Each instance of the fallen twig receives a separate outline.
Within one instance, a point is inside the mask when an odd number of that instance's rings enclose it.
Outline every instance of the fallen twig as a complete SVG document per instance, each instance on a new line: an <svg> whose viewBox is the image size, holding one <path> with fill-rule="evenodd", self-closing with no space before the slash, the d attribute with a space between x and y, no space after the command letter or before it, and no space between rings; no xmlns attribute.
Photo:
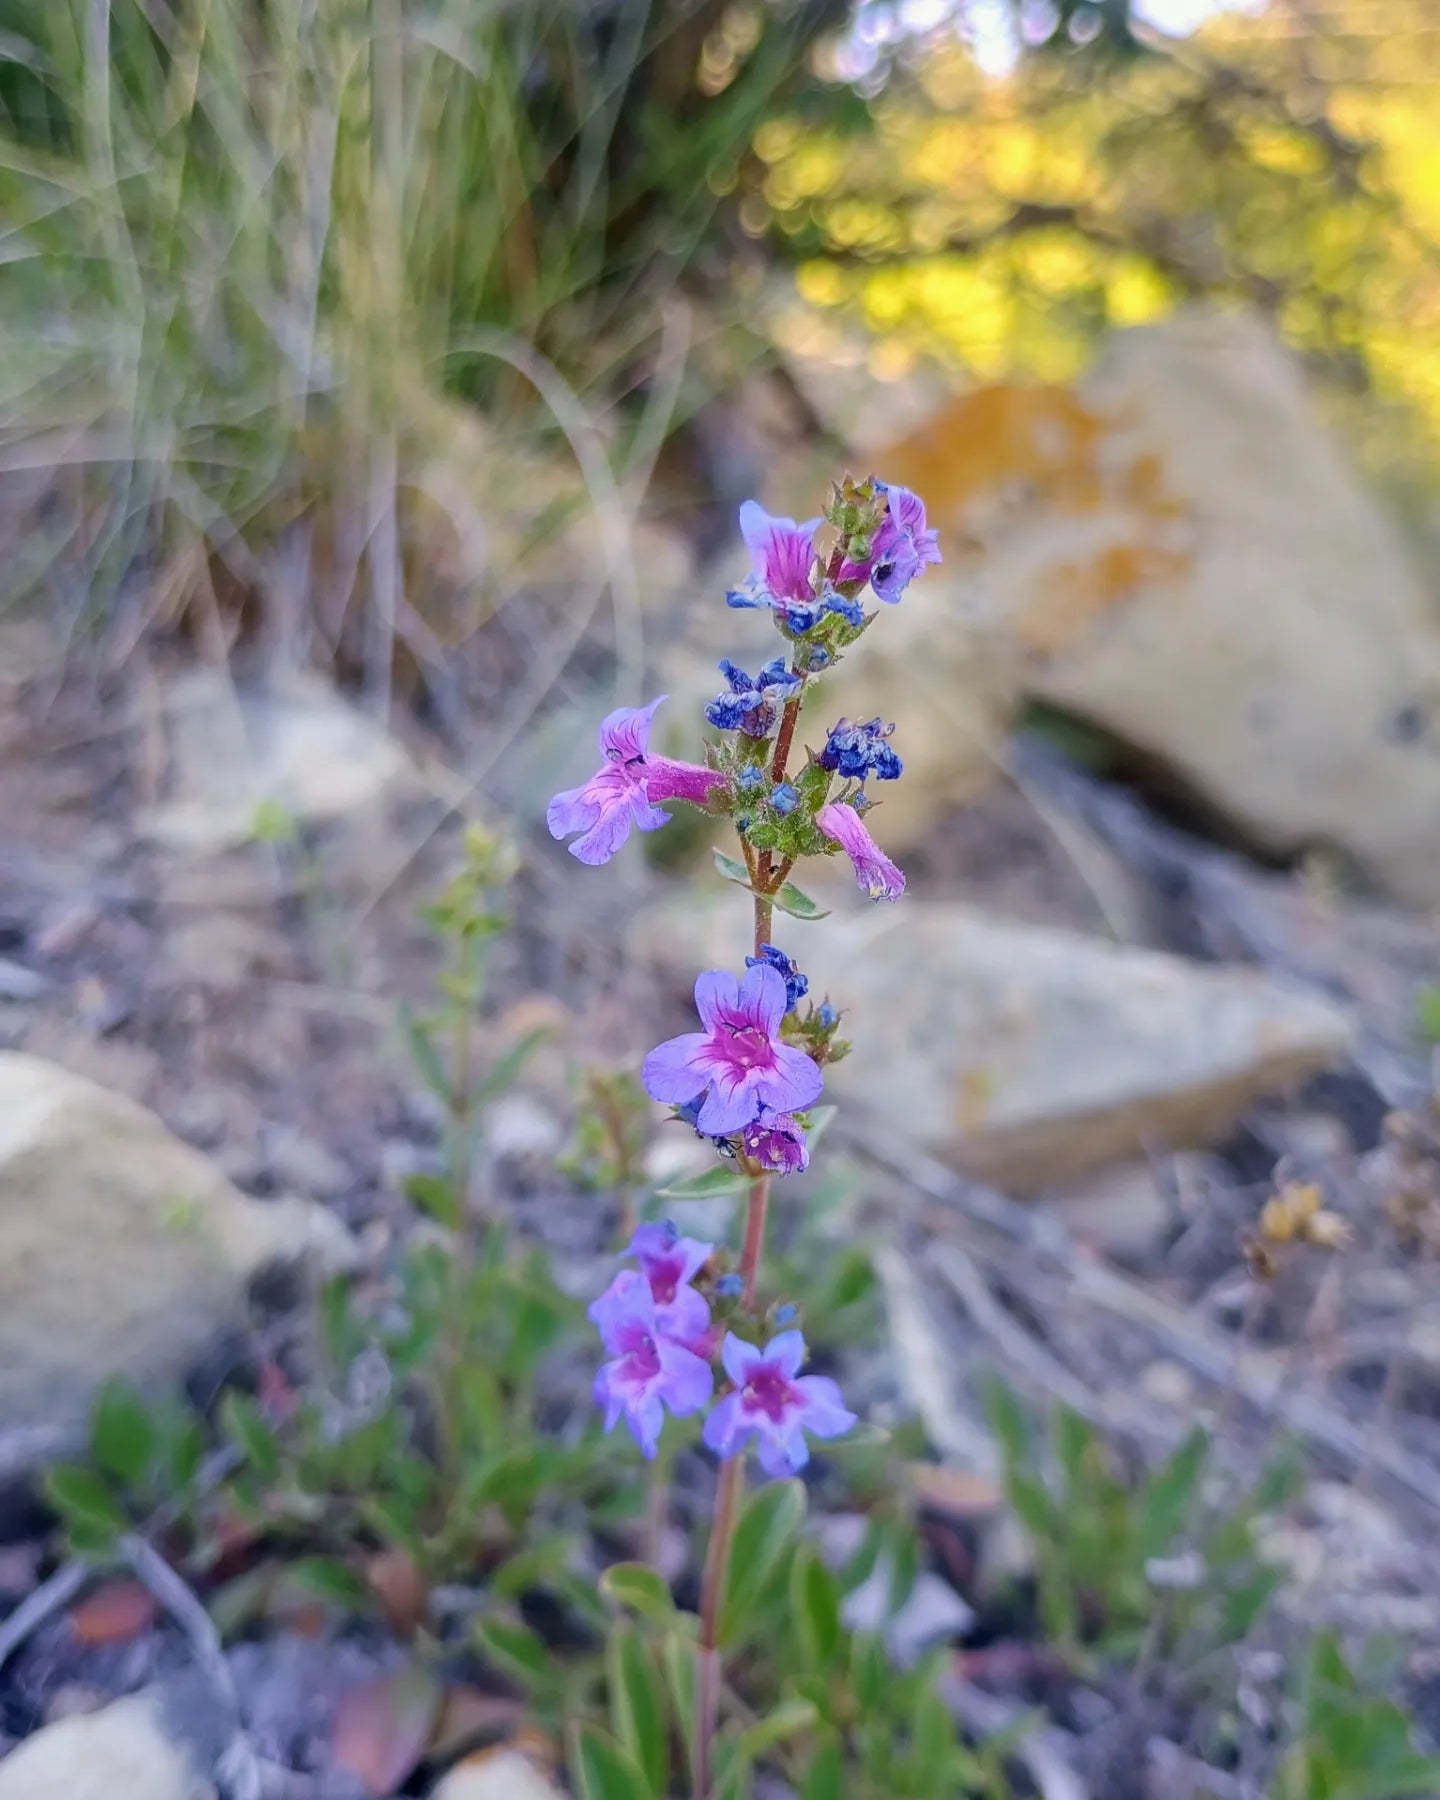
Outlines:
<svg viewBox="0 0 1440 1800"><path fill-rule="evenodd" d="M246 1734L239 1695L217 1629L199 1599L180 1576L144 1539L129 1533L119 1540L118 1549L137 1577L184 1632L200 1670L233 1722L232 1738L223 1756L223 1775L234 1800L264 1800L267 1786L264 1771Z"/></svg>
<svg viewBox="0 0 1440 1800"><path fill-rule="evenodd" d="M18 1606L0 1626L0 1669L39 1626L64 1608L79 1594L94 1572L87 1563L77 1559L64 1564Z"/></svg>
<svg viewBox="0 0 1440 1800"><path fill-rule="evenodd" d="M1168 1353L1217 1386L1234 1389L1253 1411L1284 1426L1352 1471L1373 1468L1431 1510L1440 1510L1440 1469L1393 1442L1373 1444L1338 1408L1287 1383L1287 1361L1230 1344L1184 1310L1083 1250L1057 1218L1037 1214L984 1184L962 1177L917 1151L892 1158L865 1146L856 1146L868 1159L918 1192L975 1223L1021 1245L1078 1299L1148 1331L1163 1342ZM945 1215L935 1215L936 1228L945 1230ZM1006 1266L1018 1270L1024 1265L1016 1260Z"/></svg>

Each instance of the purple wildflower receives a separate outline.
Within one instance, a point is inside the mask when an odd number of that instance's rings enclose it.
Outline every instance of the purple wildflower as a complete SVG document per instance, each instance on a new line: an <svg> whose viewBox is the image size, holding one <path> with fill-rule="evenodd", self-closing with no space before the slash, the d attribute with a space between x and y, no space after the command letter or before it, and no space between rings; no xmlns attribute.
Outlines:
<svg viewBox="0 0 1440 1800"><path fill-rule="evenodd" d="M826 742L816 760L825 769L862 782L872 774L879 780L897 779L903 771L903 763L888 741L895 728L893 724L883 727L878 717L864 724L852 724L843 718L829 733Z"/></svg>
<svg viewBox="0 0 1440 1800"><path fill-rule="evenodd" d="M802 1469L810 1458L805 1432L824 1439L838 1437L854 1426L857 1416L846 1408L836 1382L825 1377L798 1375L807 1353L804 1338L799 1330L784 1330L762 1349L728 1332L722 1348L722 1361L735 1389L719 1401L706 1420L703 1433L705 1443L722 1458L729 1458L757 1438L760 1465L771 1476L787 1475Z"/></svg>
<svg viewBox="0 0 1440 1800"><path fill-rule="evenodd" d="M695 1413L707 1403L713 1390L713 1376L705 1358L664 1332L649 1281L641 1271L624 1271L589 1310L611 1359L602 1365L594 1382L594 1397L605 1413L605 1429L608 1433L623 1415L644 1456L654 1458L666 1407L677 1416ZM692 1288L682 1290L700 1304L708 1328L708 1306Z"/></svg>
<svg viewBox="0 0 1440 1800"><path fill-rule="evenodd" d="M902 487L890 487L888 491L888 511L875 535L868 572L873 591L883 602L897 604L908 585L925 567L942 561L937 531L927 528L925 505L913 492Z"/></svg>
<svg viewBox="0 0 1440 1800"><path fill-rule="evenodd" d="M845 851L854 866L858 886L873 900L897 898L905 889L905 877L898 867L878 848L855 807L847 804L833 802L820 809L816 816L816 823L822 832Z"/></svg>
<svg viewBox="0 0 1440 1800"><path fill-rule="evenodd" d="M648 745L653 715L663 701L663 695L643 708L621 708L609 714L600 725L599 740L603 761L601 769L580 787L555 794L547 809L547 826L555 839L578 833L569 847L572 856L591 866L608 861L628 836L633 824L643 831L655 830L671 817L653 802L678 798L703 807L710 789L720 784L714 770L648 753Z"/></svg>
<svg viewBox="0 0 1440 1800"><path fill-rule="evenodd" d="M624 1254L635 1258L650 1286L657 1310L657 1329L707 1357L712 1347L708 1338L709 1317L706 1302L690 1285L712 1256L713 1245L681 1236L673 1224L668 1222L639 1226Z"/></svg>
<svg viewBox="0 0 1440 1800"><path fill-rule="evenodd" d="M818 517L798 525L794 520L767 514L754 500L743 503L739 516L741 534L751 554L752 566L749 583L744 588L727 593L727 603L733 607L780 607L783 612L787 601L809 607L814 599L810 576L816 556L814 536L823 521Z"/></svg>
<svg viewBox="0 0 1440 1800"><path fill-rule="evenodd" d="M696 1120L697 1129L708 1135L723 1135L740 1130L759 1116L763 1105L782 1112L803 1110L816 1100L824 1082L818 1065L804 1052L779 1041L778 1032L786 1007L786 982L774 968L765 965L749 968L740 980L724 970L702 972L695 985L695 1003L705 1030L670 1039L646 1055L642 1071L643 1084L653 1099L681 1106L703 1091L706 1095Z"/></svg>
<svg viewBox="0 0 1440 1800"><path fill-rule="evenodd" d="M765 1110L759 1119L746 1126L742 1134L741 1146L745 1154L758 1162L764 1170L781 1176L804 1171L810 1162L804 1130L791 1114Z"/></svg>
<svg viewBox="0 0 1440 1800"><path fill-rule="evenodd" d="M704 708L707 721L721 730L737 730L755 738L765 738L775 729L781 705L802 685L802 678L786 668L782 658L775 658L761 668L754 677L727 659L718 664L729 688Z"/></svg>
<svg viewBox="0 0 1440 1800"><path fill-rule="evenodd" d="M809 979L799 971L793 959L773 944L764 943L760 947L760 956L746 956L747 969L767 965L775 969L784 979L786 987L786 1012L792 1011L799 999L808 994Z"/></svg>

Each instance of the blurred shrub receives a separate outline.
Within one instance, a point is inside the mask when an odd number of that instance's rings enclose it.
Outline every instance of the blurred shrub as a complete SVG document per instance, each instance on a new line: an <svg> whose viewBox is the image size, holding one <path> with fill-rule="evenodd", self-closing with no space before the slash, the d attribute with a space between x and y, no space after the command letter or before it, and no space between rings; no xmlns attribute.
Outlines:
<svg viewBox="0 0 1440 1800"><path fill-rule="evenodd" d="M777 6L635 0L505 5L466 0L9 0L0 11L0 206L6 225L0 332L0 474L31 507L2 598L44 590L73 617L218 615L289 602L282 624L351 648L378 678L399 632L421 658L435 648L407 597L446 561L503 570L574 496L521 475L514 458L547 407L572 439L592 412L643 386L655 366L666 296L696 271L723 285L733 167L768 110L804 73L803 50L838 0ZM654 455L622 413L609 424L601 465ZM478 401L505 421L500 444L456 400Z"/></svg>

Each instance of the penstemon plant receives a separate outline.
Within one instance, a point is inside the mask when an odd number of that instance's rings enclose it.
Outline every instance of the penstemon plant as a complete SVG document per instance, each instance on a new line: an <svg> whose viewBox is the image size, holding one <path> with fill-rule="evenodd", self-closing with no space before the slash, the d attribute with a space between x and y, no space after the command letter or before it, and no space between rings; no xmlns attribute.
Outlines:
<svg viewBox="0 0 1440 1800"><path fill-rule="evenodd" d="M824 515L801 523L769 515L753 500L740 509L740 528L753 562L750 579L726 597L732 608L768 610L787 650L752 674L722 660L726 688L704 711L720 738L707 744L704 765L651 754L648 739L660 701L611 713L599 729L603 766L588 781L549 802L547 827L584 864L606 863L635 827L648 832L668 822L660 802L682 800L732 818L743 860L715 855L718 868L753 894L754 940L742 974L709 969L698 976L693 993L702 1028L661 1043L643 1060L644 1089L737 1165L749 1187L738 1261L664 1223L640 1226L625 1253L631 1261L589 1309L607 1354L594 1384L607 1431L624 1418L644 1456L656 1458L666 1416L704 1413L703 1439L721 1463L701 1592L693 1746L695 1800L711 1800L720 1693L720 1622L749 1449L769 1477L794 1475L809 1461L808 1437L839 1438L857 1422L831 1378L802 1374L808 1351L792 1305L761 1306L761 1268L772 1181L808 1167L810 1112L822 1092L824 1067L849 1049L837 1036L841 1015L828 1001L800 1008L809 984L790 956L772 942L775 910L800 918L825 916L788 878L799 859L844 852L870 900L898 899L905 879L868 832L868 781L894 780L903 770L886 725L840 720L792 773L796 729L806 694L871 625L862 595L893 605L940 551L919 498L902 488L848 478L834 486ZM724 1389L716 1399L716 1361Z"/></svg>

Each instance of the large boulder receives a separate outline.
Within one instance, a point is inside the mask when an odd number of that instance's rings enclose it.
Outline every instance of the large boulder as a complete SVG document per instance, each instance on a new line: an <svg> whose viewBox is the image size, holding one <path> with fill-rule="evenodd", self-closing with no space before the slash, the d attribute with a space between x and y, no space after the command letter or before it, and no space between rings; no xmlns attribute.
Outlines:
<svg viewBox="0 0 1440 1800"><path fill-rule="evenodd" d="M1440 615L1390 520L1353 472L1307 391L1299 364L1257 319L1195 308L1154 326L1119 334L1078 389L990 386L963 396L882 456L882 473L924 495L947 556L871 633L835 684L832 709L893 717L907 770L886 807L888 840L903 845L941 808L965 799L994 753L998 726L1021 696L1037 699L1104 728L1259 848L1287 857L1316 844L1338 847L1380 886L1412 904L1440 902Z"/></svg>
<svg viewBox="0 0 1440 1800"><path fill-rule="evenodd" d="M1206 1143L1224 1134L1247 1104L1345 1056L1353 1037L1348 1017L1326 999L1249 967L1219 967L1056 929L1014 923L965 905L906 901L893 908L870 908L790 931L783 940L809 977L812 998L827 994L853 1018L857 1052L828 1074L827 1096L851 1101L877 1135L895 1149L913 1146L1015 1192L1037 1192L1133 1156ZM735 965L735 945L745 943L749 908L740 893L707 906L678 908L641 920L635 944L682 977L698 967Z"/></svg>
<svg viewBox="0 0 1440 1800"><path fill-rule="evenodd" d="M333 1270L350 1261L354 1243L335 1217L303 1200L256 1201L239 1192L208 1158L178 1140L146 1108L38 1057L0 1053L0 1428L81 1424L99 1384L114 1373L144 1385L176 1383L225 1329L243 1321L246 1283L269 1263L310 1256Z"/></svg>

